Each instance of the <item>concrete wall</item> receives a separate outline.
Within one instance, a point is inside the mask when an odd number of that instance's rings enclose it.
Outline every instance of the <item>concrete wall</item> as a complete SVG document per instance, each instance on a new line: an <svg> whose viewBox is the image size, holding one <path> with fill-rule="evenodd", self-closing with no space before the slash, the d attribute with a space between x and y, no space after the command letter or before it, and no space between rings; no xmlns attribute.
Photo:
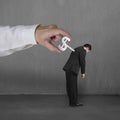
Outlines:
<svg viewBox="0 0 120 120"><path fill-rule="evenodd" d="M79 94L120 94L120 67L119 69L120 61L120 13L120 0L0 0L0 25L17 25L21 24L25 25L34 24L41 24L45 25L53 23L64 29L68 31L72 34L73 38L71 45L73 47L77 47L78 45L82 45L86 43L90 43L94 46L92 52L88 55L86 59L87 63L86 74L87 76L85 80L83 80L78 77ZM38 45L31 48L14 54L6 57L0 58L0 94L65 94L65 77L62 68L69 56L71 51L68 50L61 54L53 53L50 52L46 49Z"/></svg>

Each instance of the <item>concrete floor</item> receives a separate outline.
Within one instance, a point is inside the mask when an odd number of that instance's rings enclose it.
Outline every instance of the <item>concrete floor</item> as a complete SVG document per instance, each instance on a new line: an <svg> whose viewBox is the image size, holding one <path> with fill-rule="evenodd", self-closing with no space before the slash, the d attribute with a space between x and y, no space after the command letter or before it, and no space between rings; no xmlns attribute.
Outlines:
<svg viewBox="0 0 120 120"><path fill-rule="evenodd" d="M84 104L84 106L82 107L75 107L73 108L68 106L67 101L68 103L67 97L65 96L59 96L51 95L53 96L47 95L6 95L1 95L0 98L0 120L120 120L120 96L83 96L79 97Z"/></svg>

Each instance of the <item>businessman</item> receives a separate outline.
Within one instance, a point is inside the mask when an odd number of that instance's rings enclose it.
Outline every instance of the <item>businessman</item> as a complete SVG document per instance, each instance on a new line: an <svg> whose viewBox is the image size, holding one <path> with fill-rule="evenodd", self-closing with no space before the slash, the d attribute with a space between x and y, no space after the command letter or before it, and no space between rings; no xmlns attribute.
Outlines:
<svg viewBox="0 0 120 120"><path fill-rule="evenodd" d="M22 25L18 25L16 26L0 26L0 57L9 55L17 51L18 51L29 48L33 46L38 44L43 46L50 50L50 51L61 52L53 43L53 42L57 42L60 41L63 36L67 36L67 37L71 38L71 35L63 30L59 28L55 25L49 25L45 26L37 25L32 25L26 26Z"/></svg>
<svg viewBox="0 0 120 120"><path fill-rule="evenodd" d="M85 45L75 48L75 52L72 52L67 62L63 68L64 72L65 70L66 78L66 87L67 93L69 100L69 105L73 107L78 106L83 106L83 104L82 103L78 103L78 94L77 83L77 79L80 67L81 69L81 77L84 78L85 78L85 64L86 66L85 59L86 53L89 53L91 51L92 47L90 44L85 44Z"/></svg>

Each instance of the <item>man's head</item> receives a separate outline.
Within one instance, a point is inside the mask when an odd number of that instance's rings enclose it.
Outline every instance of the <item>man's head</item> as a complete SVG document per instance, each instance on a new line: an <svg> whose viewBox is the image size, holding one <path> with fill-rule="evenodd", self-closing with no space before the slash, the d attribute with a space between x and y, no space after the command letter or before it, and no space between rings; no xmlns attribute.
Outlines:
<svg viewBox="0 0 120 120"><path fill-rule="evenodd" d="M84 44L83 46L86 52L87 53L88 53L92 50L92 46L89 44Z"/></svg>

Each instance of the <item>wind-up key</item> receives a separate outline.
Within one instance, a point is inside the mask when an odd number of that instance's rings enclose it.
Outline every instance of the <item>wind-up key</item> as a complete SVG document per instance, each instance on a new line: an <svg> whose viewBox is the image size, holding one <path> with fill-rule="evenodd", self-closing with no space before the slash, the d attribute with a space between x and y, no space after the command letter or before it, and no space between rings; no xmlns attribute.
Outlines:
<svg viewBox="0 0 120 120"><path fill-rule="evenodd" d="M64 51L68 48L72 51L74 52L75 50L68 45L67 44L66 42L68 42L66 41L70 42L70 38L66 37L63 37L61 41L62 41L62 45L61 43L58 47L61 51Z"/></svg>

